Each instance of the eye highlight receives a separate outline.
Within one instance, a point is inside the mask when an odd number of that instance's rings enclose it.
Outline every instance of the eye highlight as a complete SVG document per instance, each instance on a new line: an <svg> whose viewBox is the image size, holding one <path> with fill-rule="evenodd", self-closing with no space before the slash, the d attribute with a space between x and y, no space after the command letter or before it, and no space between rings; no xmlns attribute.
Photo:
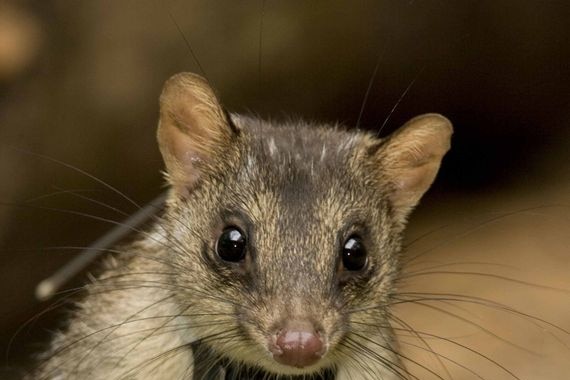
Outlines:
<svg viewBox="0 0 570 380"><path fill-rule="evenodd" d="M357 271L362 270L366 266L368 259L366 250L365 250L363 242L359 236L353 235L346 240L342 249L342 263L344 268L349 271Z"/></svg>
<svg viewBox="0 0 570 380"><path fill-rule="evenodd" d="M216 245L216 252L222 260L230 262L237 262L241 261L245 258L247 245L247 240L244 233L238 228L234 226L226 227L218 238Z"/></svg>

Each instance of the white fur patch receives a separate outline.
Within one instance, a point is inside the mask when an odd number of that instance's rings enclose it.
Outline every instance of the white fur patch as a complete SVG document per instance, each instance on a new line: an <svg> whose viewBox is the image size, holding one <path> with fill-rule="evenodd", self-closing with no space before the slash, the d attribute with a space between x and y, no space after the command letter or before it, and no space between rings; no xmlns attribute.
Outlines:
<svg viewBox="0 0 570 380"><path fill-rule="evenodd" d="M272 136L269 140L268 145L269 152L272 157L276 154L277 150L277 145L276 147L275 141L273 137Z"/></svg>
<svg viewBox="0 0 570 380"><path fill-rule="evenodd" d="M323 145L320 157L320 161L323 162L326 156L327 148L326 150L326 146L324 143Z"/></svg>

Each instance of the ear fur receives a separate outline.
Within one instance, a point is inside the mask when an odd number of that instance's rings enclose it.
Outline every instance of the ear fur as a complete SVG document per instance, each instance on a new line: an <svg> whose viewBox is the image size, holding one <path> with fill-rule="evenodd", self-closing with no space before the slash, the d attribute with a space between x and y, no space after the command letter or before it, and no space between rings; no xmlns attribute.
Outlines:
<svg viewBox="0 0 570 380"><path fill-rule="evenodd" d="M192 73L179 73L168 79L164 86L160 99L160 117L157 135L160 149L167 169L169 182L177 189L186 191L192 187L200 177L204 165L210 164L227 150L235 133L227 117L208 82L200 76Z"/></svg>
<svg viewBox="0 0 570 380"><path fill-rule="evenodd" d="M453 131L450 121L441 115L432 113L418 116L409 121L386 139L376 153L377 158L381 160L383 174L391 186L390 199L395 209L405 216L410 212L430 186L436 177L442 159L450 147L450 142Z"/></svg>

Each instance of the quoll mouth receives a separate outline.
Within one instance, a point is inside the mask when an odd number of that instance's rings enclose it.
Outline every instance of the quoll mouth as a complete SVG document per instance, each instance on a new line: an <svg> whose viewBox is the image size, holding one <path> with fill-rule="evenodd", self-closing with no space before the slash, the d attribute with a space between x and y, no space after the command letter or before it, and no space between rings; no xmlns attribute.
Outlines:
<svg viewBox="0 0 570 380"><path fill-rule="evenodd" d="M333 369L329 369L325 370L319 373L300 375L278 375L270 373L258 367L231 364L226 360L220 360L218 364L203 371L196 369L193 376L193 380L336 380L336 375Z"/></svg>
<svg viewBox="0 0 570 380"><path fill-rule="evenodd" d="M336 371L333 369L326 369L314 374L294 375L281 375L270 373L259 367L233 363L229 360L225 358L215 357L212 355L211 351L204 347L199 341L191 345L194 352L196 366L194 369L192 380L336 380ZM212 366L212 362L217 364Z"/></svg>
<svg viewBox="0 0 570 380"><path fill-rule="evenodd" d="M221 367L219 380L236 380L240 379L263 380L335 380L335 373L331 370L326 370L323 372L315 374L299 375L292 376L290 375L276 375L268 373L261 369L260 368L246 367L235 368L234 366Z"/></svg>

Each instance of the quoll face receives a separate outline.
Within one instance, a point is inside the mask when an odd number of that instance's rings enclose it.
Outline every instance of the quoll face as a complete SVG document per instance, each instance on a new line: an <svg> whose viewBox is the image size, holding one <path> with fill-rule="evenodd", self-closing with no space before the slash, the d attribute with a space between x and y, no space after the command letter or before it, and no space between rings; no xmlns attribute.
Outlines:
<svg viewBox="0 0 570 380"><path fill-rule="evenodd" d="M192 245L194 235L205 236L203 242L179 261L192 272L188 279L205 274L203 281L192 284L192 288L200 286L202 291L233 302L223 302L223 312L234 316L228 324L247 333L232 339L212 339L212 346L242 361L257 360L257 364L286 373L305 373L307 367L313 370L332 364L339 343L351 330L351 309L386 302L397 268L395 252L398 246L398 223L393 222L387 197L370 173L366 174L366 159L358 156L365 137L356 134L323 127L290 125L276 126L260 125L252 119L236 119L243 141L234 162L227 165L223 180L205 180L179 204L175 224L183 224L193 231L190 235L185 228L179 228L176 238L184 247ZM205 298L202 306L193 305L193 312L200 309L206 312L212 309L211 299ZM219 205L214 213L204 207L208 204ZM381 313L376 313L378 321L385 325ZM187 215L187 220L180 221L180 215ZM308 141L300 140L297 136L304 136ZM197 231L196 225L204 227Z"/></svg>
<svg viewBox="0 0 570 380"><path fill-rule="evenodd" d="M238 116L231 117L224 112L204 80L192 74L179 74L168 82L161 98L161 119L158 137L174 193L166 218L175 248L171 258L180 270L171 278L182 291L176 295L181 309L190 311L187 316L196 325L195 334L217 357L263 370L270 374L306 374L358 363L356 353L374 343L389 353L392 343L387 308L398 269L397 254L405 217L432 182L442 157L449 147L450 124L440 115L428 115L414 119L396 135L382 140L363 132L348 132L336 127L289 123L281 125Z"/></svg>

